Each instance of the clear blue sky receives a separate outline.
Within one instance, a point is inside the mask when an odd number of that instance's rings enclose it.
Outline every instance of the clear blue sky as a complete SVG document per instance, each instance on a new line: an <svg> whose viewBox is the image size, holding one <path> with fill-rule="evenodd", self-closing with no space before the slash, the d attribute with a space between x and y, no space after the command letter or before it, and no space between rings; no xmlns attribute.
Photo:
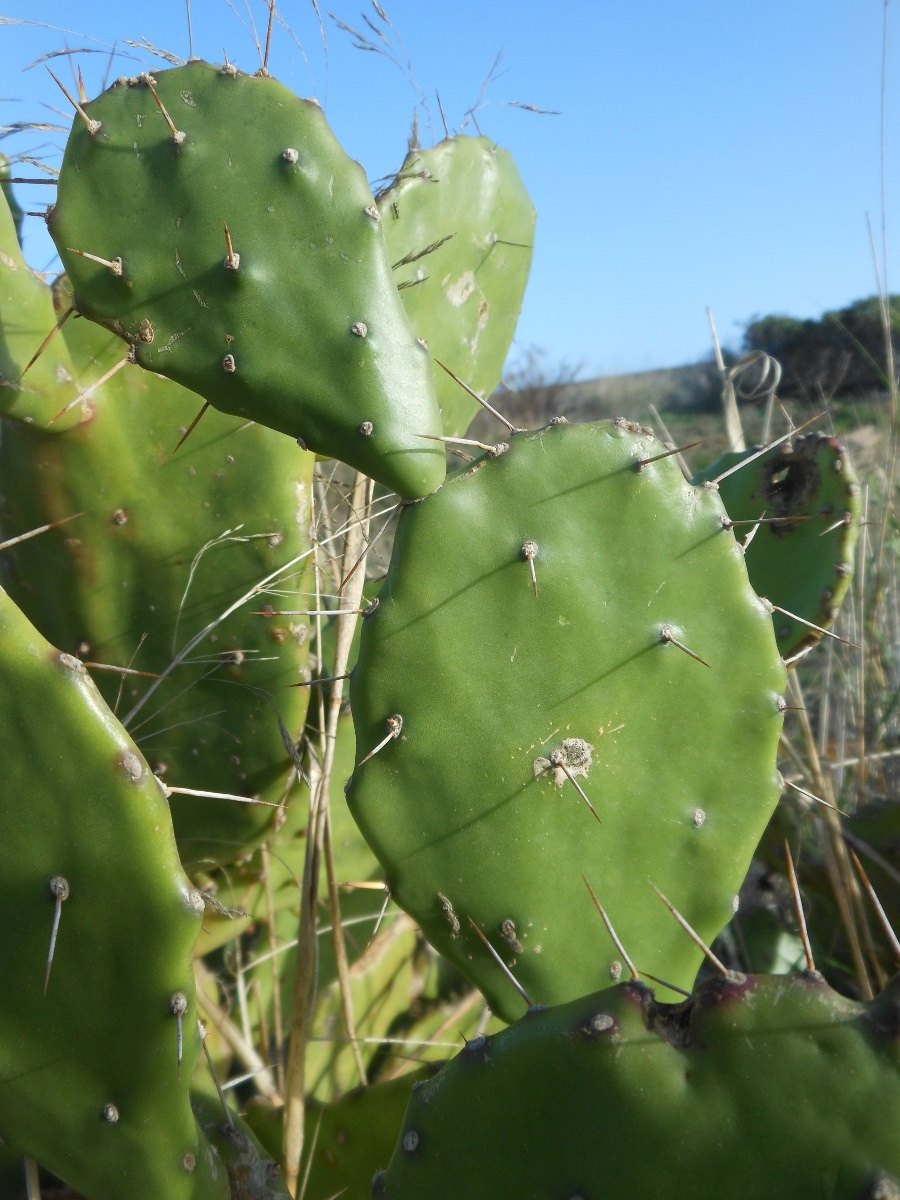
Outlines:
<svg viewBox="0 0 900 1200"><path fill-rule="evenodd" d="M760 312L812 317L875 291L865 214L880 233L880 127L883 0L559 0L552 6L532 0L385 0L384 8L402 39L416 83L383 56L357 51L321 5L328 59L311 0L279 0L279 11L292 29L276 28L271 72L300 94L318 96L346 149L362 162L372 181L391 173L402 160L412 109L421 95L429 104L421 139L442 134L433 95L438 91L450 126L459 128L498 52L505 56L477 117L482 131L513 151L539 212L534 265L516 344L544 347L549 361L582 364L586 375L677 365L709 354L705 307L713 307L723 341L737 345L744 321ZM96 0L0 0L3 17L45 22L58 30L0 24L2 122L49 117L64 104L43 67L22 68L61 45L107 50L113 43L145 64L160 66L154 55L125 47L125 39L141 39L187 56L185 0L138 4ZM253 71L259 62L249 30L248 7L263 33L265 0L193 0L194 53ZM889 249L900 245L900 19L896 0L887 9L886 211ZM1 143L6 153L40 150L56 163L61 138L31 133ZM374 10L361 0L330 0L337 16L358 29ZM107 67L106 54L78 55L90 94L100 89ZM27 241L33 266L48 266L50 247L37 228ZM47 189L19 189L26 208L44 205ZM559 116L537 116L508 105L510 100L561 111ZM900 290L900 262L889 254L888 282ZM138 69L120 57L110 76ZM72 78L64 59L56 61L57 74Z"/></svg>

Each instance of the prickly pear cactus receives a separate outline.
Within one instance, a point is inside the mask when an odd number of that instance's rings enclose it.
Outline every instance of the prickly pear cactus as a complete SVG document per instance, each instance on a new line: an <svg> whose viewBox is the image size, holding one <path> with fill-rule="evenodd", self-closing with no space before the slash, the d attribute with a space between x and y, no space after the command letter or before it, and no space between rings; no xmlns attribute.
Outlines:
<svg viewBox="0 0 900 1200"><path fill-rule="evenodd" d="M649 990L633 981L550 1010L530 1012L515 1026L492 1037L475 1039L432 1080L416 1085L389 1169L376 1179L372 1195L390 1200L517 1197L521 1200L594 1200L620 1194L674 1200L727 1196L733 1200L822 1200L836 1196L870 1200L897 1195L900 1173L900 979L870 1006L847 1001L815 975L713 979L681 1005L660 1005Z"/></svg>
<svg viewBox="0 0 900 1200"><path fill-rule="evenodd" d="M29 361L58 321L50 289L37 277L24 260L19 243L10 188L0 195L0 415L44 426L79 394L75 367L62 337L52 338L45 351L26 372ZM59 419L55 429L61 430L75 426L82 415L74 410Z"/></svg>
<svg viewBox="0 0 900 1200"><path fill-rule="evenodd" d="M708 941L730 920L736 893L781 789L774 758L782 722L784 673L768 615L749 586L743 558L715 491L690 486L648 431L620 421L515 434L507 448L450 477L439 492L403 512L378 609L366 619L350 692L357 737L357 765L347 792L351 811L384 866L394 899L418 919L430 940L483 990L496 1012L511 1020L525 1006L482 944L473 924L492 943L536 1004L562 1002L620 974L623 965L602 930L583 880L594 887L640 967L679 987L690 989L701 957L651 890L657 884Z"/></svg>
<svg viewBox="0 0 900 1200"><path fill-rule="evenodd" d="M417 335L425 339L433 357L479 395L488 399L497 387L513 337L531 265L535 211L511 155L485 137L454 136L429 149L411 151L390 186L377 199L398 289ZM466 431L480 405L436 361L432 370L446 436L459 436Z"/></svg>
<svg viewBox="0 0 900 1200"><path fill-rule="evenodd" d="M4 784L0 810L0 897L5 923L0 953L0 1133L5 1143L32 1157L92 1200L221 1200L230 1195L225 1173L192 1116L187 1085L200 1052L191 962L204 904L180 866L165 796L142 756L108 709L79 661L49 645L0 591L0 676L7 701L0 712Z"/></svg>
<svg viewBox="0 0 900 1200"><path fill-rule="evenodd" d="M89 661L167 676L163 681L105 672L98 676L100 691L124 720L160 777L169 785L259 799L259 805L173 794L171 807L184 863L231 861L262 833L283 797L292 769L277 722L297 731L304 720L308 689L289 686L306 677L308 620L302 617L268 620L253 614L270 601L265 591L219 621L220 616L281 565L297 560L286 581L279 581L279 606L308 607L312 459L281 434L210 410L179 452L173 453L179 432L196 416L199 399L170 381L128 365L114 374L89 398L76 428L61 433L25 423L8 423L0 440L0 527L7 538L67 517L77 518L5 555L7 588L45 635L62 649ZM100 380L121 358L121 347L114 335L88 321L70 319L56 339L67 352L79 383ZM178 653L205 629L206 634L179 660ZM66 310L66 289L60 286L58 308Z"/></svg>
<svg viewBox="0 0 900 1200"><path fill-rule="evenodd" d="M860 525L859 487L846 451L835 438L810 433L758 456L759 448L726 454L694 478L697 485L730 471L719 483L720 496L731 520L742 522L742 541L754 521L764 518L747 549L746 559L751 581L758 594L777 606L773 616L779 649L786 660L807 649L823 636L811 624L826 629L833 623L853 576L853 556Z"/></svg>
<svg viewBox="0 0 900 1200"><path fill-rule="evenodd" d="M439 485L445 471L443 450L418 435L440 433L439 413L430 382L430 360L409 326L392 277L377 209L361 168L340 149L317 103L300 100L275 80L198 62L117 83L83 110L69 137L49 226L74 288L76 309L125 338L138 364L174 379L222 410L288 433L319 453L343 459L408 498L425 495Z"/></svg>

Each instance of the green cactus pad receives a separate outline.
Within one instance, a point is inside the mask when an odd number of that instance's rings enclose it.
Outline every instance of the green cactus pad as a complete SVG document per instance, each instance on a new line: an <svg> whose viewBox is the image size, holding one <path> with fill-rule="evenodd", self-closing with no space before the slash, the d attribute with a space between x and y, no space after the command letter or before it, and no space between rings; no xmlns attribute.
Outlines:
<svg viewBox="0 0 900 1200"><path fill-rule="evenodd" d="M714 490L691 487L671 459L638 465L663 450L647 430L619 421L517 434L500 456L482 458L401 515L389 572L376 611L366 619L350 692L357 736L357 766L348 790L350 809L387 872L393 897L419 921L430 940L484 991L495 1011L511 1019L525 1007L469 925L473 921L504 958L535 1003L557 1003L584 992L623 970L591 904L582 875L595 888L638 966L682 988L691 987L701 955L652 893L652 880L708 941L729 921L736 893L781 789L774 761L782 721L784 674L768 616L749 586L743 559ZM593 803L597 821L577 789Z"/></svg>
<svg viewBox="0 0 900 1200"><path fill-rule="evenodd" d="M299 437L312 450L345 460L406 497L423 496L440 484L444 471L444 452L418 435L440 433L439 411L431 387L428 357L409 326L392 278L378 212L361 168L344 154L316 103L299 99L273 79L193 62L152 76L120 81L84 109L94 127L77 118L68 142L49 226L73 285L78 311L111 328L131 345L136 362L197 392L217 408ZM112 267L81 256L97 255ZM156 99L176 130L172 133Z"/></svg>
<svg viewBox="0 0 900 1200"><path fill-rule="evenodd" d="M390 1200L515 1197L519 1200L597 1200L617 1194L671 1200L824 1200L831 1197L866 1200L897 1194L884 1188L900 1179L900 982L869 1007L845 1000L813 974L788 977L743 977L706 983L682 1006L660 1005L641 984L624 984L555 1009L531 1012L508 1031L474 1041L432 1080L416 1086L389 1169L374 1185L372 1195Z"/></svg>
<svg viewBox="0 0 900 1200"><path fill-rule="evenodd" d="M753 522L763 516L777 519L760 525L745 555L750 579L757 593L787 612L774 611L773 616L779 649L787 660L813 645L822 635L805 621L827 629L834 621L853 574L853 556L860 525L859 487L847 454L836 439L812 433L759 455L759 448L726 454L694 478L699 485L747 462L746 466L727 475L719 484L720 495L731 520L743 522L742 542Z"/></svg>
<svg viewBox="0 0 900 1200"><path fill-rule="evenodd" d="M0 526L8 537L78 513L79 517L7 554L9 592L52 643L86 660L158 674L165 673L181 648L280 565L301 559L280 585L273 606L301 609L309 607L307 563L312 515L311 476L313 461L285 436L210 410L176 454L177 433L195 417L200 400L171 381L129 365L110 378L89 401L87 419L61 435L30 424L8 425L0 442ZM171 807L183 862L231 861L268 827L292 770L279 730L278 715L295 733L303 725L308 689L288 686L307 677L307 618L267 619L253 614L274 598L262 593L216 625L163 682L103 672L97 675L99 690L126 723L151 764L168 785L258 798L260 805L175 794ZM121 357L121 344L110 332L84 320L67 321L57 341L68 349L80 382L98 379Z"/></svg>
<svg viewBox="0 0 900 1200"><path fill-rule="evenodd" d="M0 958L0 1134L6 1143L33 1158L93 1200L227 1200L226 1176L191 1115L187 1085L200 1051L191 962L204 904L179 864L167 803L156 779L76 659L53 648L0 591L0 675L6 700L0 721L4 782L0 811L0 902L5 919ZM182 1030L182 1062L178 1067L178 1012Z"/></svg>
<svg viewBox="0 0 900 1200"><path fill-rule="evenodd" d="M378 196L378 205L399 292L417 335L425 339L432 355L481 396L489 398L498 385L514 333L531 264L535 211L510 154L483 137L454 136L429 149L410 152L390 187ZM480 407L457 382L435 363L434 379L446 436L461 436Z"/></svg>
<svg viewBox="0 0 900 1200"><path fill-rule="evenodd" d="M11 214L17 238L21 245L22 231L25 213L18 202L11 182L12 173L9 159L4 155L0 153L0 188L5 198Z"/></svg>
<svg viewBox="0 0 900 1200"><path fill-rule="evenodd" d="M0 416L45 425L78 395L76 372L64 340L58 336L52 339L44 352L23 377L23 372L57 321L50 290L30 269L22 256L14 215L5 191L0 188ZM54 431L60 432L77 424L81 415L74 409L53 426Z"/></svg>

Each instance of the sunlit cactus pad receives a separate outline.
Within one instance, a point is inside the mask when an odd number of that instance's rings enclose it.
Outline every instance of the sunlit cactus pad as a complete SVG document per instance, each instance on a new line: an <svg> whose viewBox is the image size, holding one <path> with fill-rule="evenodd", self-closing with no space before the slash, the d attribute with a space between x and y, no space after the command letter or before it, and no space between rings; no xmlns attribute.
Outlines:
<svg viewBox="0 0 900 1200"><path fill-rule="evenodd" d="M300 100L270 76L244 76L232 68L195 63L119 82L83 109L89 123L77 116L66 149L49 226L74 287L77 311L112 328L131 345L137 363L175 379L221 409L300 437L310 449L351 463L405 496L424 496L440 483L445 469L442 448L418 435L440 433L440 415L431 386L429 357L409 326L391 272L377 208L361 168L342 151L316 102Z"/></svg>
<svg viewBox="0 0 900 1200"><path fill-rule="evenodd" d="M455 437L464 434L480 405L439 363L478 394L488 399L498 385L515 330L531 263L536 213L510 154L485 137L450 136L431 149L410 151L391 186L377 198L397 286L416 333L425 339L434 360L434 377L445 434Z"/></svg>
<svg viewBox="0 0 900 1200"><path fill-rule="evenodd" d="M782 723L784 673L768 614L749 586L742 555L716 492L688 484L671 458L645 463L666 451L647 430L620 420L513 435L508 450L481 458L401 516L389 572L376 610L366 619L350 692L357 735L357 765L347 793L351 811L383 864L394 898L418 920L434 944L472 978L507 1020L525 1005L486 950L472 923L488 938L536 1003L561 1003L619 976L623 964L594 911L584 880L594 887L637 965L684 989L692 985L701 954L664 908L650 884L663 890L707 940L730 920L735 895L780 792L774 759Z"/></svg>
<svg viewBox="0 0 900 1200"><path fill-rule="evenodd" d="M490 1200L510 1196L522 1200L602 1200L619 1194L658 1200L800 1200L886 1200L897 1195L900 1168L900 979L870 1006L845 1000L814 975L713 979L682 1005L660 1005L642 984L626 983L558 1008L531 1012L508 1031L473 1041L432 1080L416 1085L388 1171L376 1179L372 1195L387 1200Z"/></svg>
<svg viewBox="0 0 900 1200"><path fill-rule="evenodd" d="M225 1173L192 1117L187 1086L200 1052L191 960L204 905L180 866L165 796L149 767L102 700L82 664L48 644L0 590L0 681L5 699L0 720L4 784L0 804L0 900L5 922L0 948L0 1137L21 1154L29 1155L92 1200L227 1200Z"/></svg>
<svg viewBox="0 0 900 1200"><path fill-rule="evenodd" d="M778 607L773 614L777 640L782 655L787 659L814 644L822 635L820 630L833 624L853 576L853 558L860 525L859 487L846 450L833 438L812 433L759 454L759 448L726 454L695 478L697 483L723 476L718 487L730 519L743 523L740 532L742 541L750 532L754 521L764 518L747 548L746 559L751 581L759 594Z"/></svg>

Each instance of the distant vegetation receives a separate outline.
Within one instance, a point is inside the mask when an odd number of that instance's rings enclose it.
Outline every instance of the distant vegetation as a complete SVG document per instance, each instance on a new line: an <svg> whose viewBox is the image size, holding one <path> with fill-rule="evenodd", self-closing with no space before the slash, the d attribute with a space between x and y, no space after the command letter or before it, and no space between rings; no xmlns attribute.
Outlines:
<svg viewBox="0 0 900 1200"><path fill-rule="evenodd" d="M746 326L741 346L723 351L726 365L730 367L743 355L760 349L779 361L783 373L777 394L783 399L820 403L825 399L853 405L864 399L879 404L878 395L887 392L885 365L885 331L881 302L875 295L811 320L775 314L753 317ZM575 419L585 420L618 415L653 421L653 408L668 414L720 413L722 378L712 358L684 366L584 379L582 365L565 362L554 363L543 349L532 347L524 349L506 379L506 388L496 398L502 409L523 425L538 426L560 411ZM900 364L900 294L889 297L887 309L896 364ZM475 430L487 436L490 420L482 420Z"/></svg>
<svg viewBox="0 0 900 1200"><path fill-rule="evenodd" d="M496 395L496 402L504 412L523 426L534 427L561 413L573 420L589 420L620 415L650 420L653 406L668 411L719 411L721 407L721 376L713 360L683 366L585 379L581 367L564 362L553 364L540 349L528 348L507 376L504 388ZM475 429L477 433L487 435L491 420L482 418ZM735 355L727 355L728 364L734 361Z"/></svg>
<svg viewBox="0 0 900 1200"><path fill-rule="evenodd" d="M884 358L885 326L880 299L874 296L856 302L844 308L824 313L821 318L804 320L778 315L755 317L745 328L743 351L762 350L780 361L783 371L779 393L785 397L812 398L837 394L847 397L858 397L886 389ZM895 357L900 357L900 296L894 295L888 299L887 311Z"/></svg>

